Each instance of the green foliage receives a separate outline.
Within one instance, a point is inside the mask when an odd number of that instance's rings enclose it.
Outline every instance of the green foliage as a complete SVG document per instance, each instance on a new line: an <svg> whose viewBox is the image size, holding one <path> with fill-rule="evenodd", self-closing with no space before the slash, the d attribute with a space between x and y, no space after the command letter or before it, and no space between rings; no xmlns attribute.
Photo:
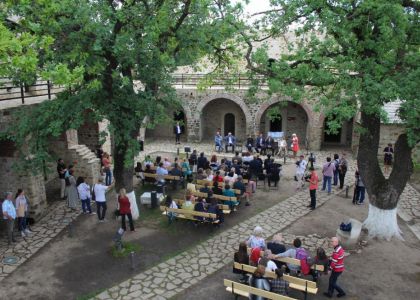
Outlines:
<svg viewBox="0 0 420 300"><path fill-rule="evenodd" d="M41 78L62 85L66 91L59 94L56 100L45 102L37 108L22 112L19 118L20 123L7 134L16 141L19 148L27 155L22 154L33 167L40 166L39 162L48 158L48 139L56 137L68 129L80 127L85 117L96 120L106 119L110 121L110 131L115 139L116 152L125 157L125 167L132 167L134 155L138 152L137 134L144 119L148 116L148 126L152 126L166 118L168 110L179 107L179 101L171 84L171 74L178 66L193 65L205 56L211 62L217 62L216 70L232 64L238 58L233 42L233 37L242 5L231 5L229 1L194 0L178 1L133 1L45 0L41 1L9 0L1 4L3 16L19 16L18 26L8 30L0 26L0 60L12 57L14 62L5 69L0 69L0 75L15 78L19 81L27 81L27 72L32 79ZM89 109L92 114L84 114Z"/></svg>
<svg viewBox="0 0 420 300"><path fill-rule="evenodd" d="M300 101L303 97L319 99L317 106L326 116L333 130L343 121L352 118L359 109L369 115L382 116L384 103L399 100L403 101L400 112L400 117L406 124L410 145L414 146L420 139L420 67L420 20L419 15L420 5L415 1L374 0L356 1L345 0L339 1L283 0L270 1L275 9L257 23L264 30L262 35L278 38L287 32L294 31L297 40L288 42L288 51L268 67L267 63L268 57L265 47L256 50L252 58L252 69L269 77L270 92L279 92L289 96L295 101Z"/></svg>
<svg viewBox="0 0 420 300"><path fill-rule="evenodd" d="M141 249L140 245L129 242L123 242L123 247L120 252L113 244L112 248L111 253L113 257L118 258L123 258L129 256L131 252L138 253L139 253Z"/></svg>

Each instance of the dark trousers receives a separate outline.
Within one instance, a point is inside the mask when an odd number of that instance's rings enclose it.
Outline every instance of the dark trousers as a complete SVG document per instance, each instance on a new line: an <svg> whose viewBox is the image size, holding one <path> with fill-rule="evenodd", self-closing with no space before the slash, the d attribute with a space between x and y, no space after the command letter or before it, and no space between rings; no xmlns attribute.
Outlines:
<svg viewBox="0 0 420 300"><path fill-rule="evenodd" d="M18 230L21 231L25 231L26 229L26 217L19 217L17 218L18 224Z"/></svg>
<svg viewBox="0 0 420 300"><path fill-rule="evenodd" d="M96 202L97 207L97 211L98 219L100 220L104 220L107 208L106 202Z"/></svg>
<svg viewBox="0 0 420 300"><path fill-rule="evenodd" d="M14 219L9 219L5 220L7 224L7 228L8 242L10 245L14 240L15 242L13 234L14 226Z"/></svg>
<svg viewBox="0 0 420 300"><path fill-rule="evenodd" d="M365 187L358 186L356 189L355 202L363 203L365 198Z"/></svg>
<svg viewBox="0 0 420 300"><path fill-rule="evenodd" d="M340 189L342 189L344 185L345 173L343 173L339 172L339 176L340 186L339 185Z"/></svg>
<svg viewBox="0 0 420 300"><path fill-rule="evenodd" d="M328 294L333 296L334 290L337 290L338 294L342 294L341 295L345 294L344 290L337 284L338 277L340 276L342 272L336 272L332 271L329 279Z"/></svg>
<svg viewBox="0 0 420 300"><path fill-rule="evenodd" d="M316 206L316 189L312 189L314 190L310 190L310 194L311 202L310 204L312 208L315 208Z"/></svg>
<svg viewBox="0 0 420 300"><path fill-rule="evenodd" d="M128 214L121 214L121 227L125 232L126 230L126 222L125 218L127 215L128 219L131 232L132 231L134 231L134 226L133 222L132 215L131 213L126 213Z"/></svg>
<svg viewBox="0 0 420 300"><path fill-rule="evenodd" d="M81 200L82 205L82 209L85 214L88 210L89 213L92 213L90 199L88 198L89 199Z"/></svg>
<svg viewBox="0 0 420 300"><path fill-rule="evenodd" d="M266 152L266 148L263 146L258 146L256 149L257 153L261 153L259 154L265 155Z"/></svg>
<svg viewBox="0 0 420 300"><path fill-rule="evenodd" d="M339 172L340 171L336 170L334 172L333 181L333 185L336 186L338 184Z"/></svg>
<svg viewBox="0 0 420 300"><path fill-rule="evenodd" d="M106 176L105 177L105 182L106 186L107 186L111 185L112 181L112 174L110 169L108 168L106 168L105 171Z"/></svg>
<svg viewBox="0 0 420 300"><path fill-rule="evenodd" d="M180 134L177 133L175 134L176 142L177 143L181 142L180 141L180 135L182 134L178 133Z"/></svg>
<svg viewBox="0 0 420 300"><path fill-rule="evenodd" d="M235 149L235 145L233 144L226 144L225 147L226 154L228 151L228 147L231 147L232 149L232 153L234 153Z"/></svg>

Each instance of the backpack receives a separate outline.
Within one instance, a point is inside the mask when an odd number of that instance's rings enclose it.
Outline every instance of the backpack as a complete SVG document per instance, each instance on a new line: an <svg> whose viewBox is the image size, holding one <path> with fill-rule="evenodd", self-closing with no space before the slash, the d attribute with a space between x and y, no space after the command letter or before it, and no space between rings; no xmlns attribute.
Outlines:
<svg viewBox="0 0 420 300"><path fill-rule="evenodd" d="M301 248L297 248L299 249L296 249L296 259L302 260L306 260L308 257L308 255L305 249Z"/></svg>
<svg viewBox="0 0 420 300"><path fill-rule="evenodd" d="M305 275L308 275L310 272L310 266L308 263L307 258L308 260L308 255L305 249L301 248L298 248L296 251L296 259L299 259L300 261L301 273Z"/></svg>
<svg viewBox="0 0 420 300"><path fill-rule="evenodd" d="M92 190L91 197L94 202L96 200L95 189L94 191L95 185L95 183L92 188Z"/></svg>

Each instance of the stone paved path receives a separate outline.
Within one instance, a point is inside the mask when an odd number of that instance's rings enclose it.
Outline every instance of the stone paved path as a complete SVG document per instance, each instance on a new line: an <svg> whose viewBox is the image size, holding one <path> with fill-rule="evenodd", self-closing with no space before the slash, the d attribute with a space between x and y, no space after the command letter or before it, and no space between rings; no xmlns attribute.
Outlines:
<svg viewBox="0 0 420 300"><path fill-rule="evenodd" d="M22 238L16 230L15 235L18 242L8 246L6 239L2 239L0 243L0 281L6 277L29 258L41 249L45 245L67 227L69 222L73 221L80 213L80 210L72 211L66 207L66 201L52 203L49 207L50 212L32 227L33 233L28 237ZM12 265L5 265L3 262L3 258L8 256L14 256L18 258L17 263Z"/></svg>
<svg viewBox="0 0 420 300"><path fill-rule="evenodd" d="M280 232L297 220L310 212L306 205L308 205L308 191L305 189L272 207L202 243L190 250L180 254L105 291L96 296L95 299L168 299L197 283L204 278L232 262L233 253L240 242L246 240L256 225L260 225L264 230L264 235L268 237ZM322 192L318 192L317 206L324 204L335 195ZM322 245L325 241L318 236L310 236L308 239L312 248ZM353 179L349 177L349 185Z"/></svg>

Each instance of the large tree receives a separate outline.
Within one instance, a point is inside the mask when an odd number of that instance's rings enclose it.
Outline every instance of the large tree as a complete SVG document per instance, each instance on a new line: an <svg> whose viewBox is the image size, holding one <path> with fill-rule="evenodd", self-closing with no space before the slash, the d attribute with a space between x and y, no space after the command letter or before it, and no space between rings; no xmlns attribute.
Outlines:
<svg viewBox="0 0 420 300"><path fill-rule="evenodd" d="M133 160L139 149L137 139L140 128L145 117L152 123L164 117L170 107L177 107L176 94L171 84L171 74L178 66L193 65L204 56L218 67L224 68L235 48L229 41L235 31L234 26L243 26L237 21L242 8L239 4L231 6L230 1L196 0L159 1L145 0L79 0L52 0L34 1L23 0L19 1L6 1L4 12L6 16L19 16L14 32L18 36L23 33L46 38L52 43L37 48L36 68L32 71L36 77L50 80L63 86L64 90L52 101L46 101L33 110L20 115L18 125L13 127L10 136L31 156L26 156L27 162L40 167L42 161L49 158L48 137L57 136L68 129L81 127L87 111L92 111L88 116L94 121L106 119L110 122L109 128L114 140L114 172L117 190L124 186L129 193L133 190Z"/></svg>
<svg viewBox="0 0 420 300"><path fill-rule="evenodd" d="M247 32L241 32L249 47L247 54L248 66L253 72L266 75L272 92L279 92L292 96L297 102L304 97L311 97L318 100L318 106L329 119L333 130L339 127L342 121L356 116L360 111L360 138L357 161L359 170L369 195L369 214L364 223L371 237L383 237L387 239L394 237L401 237L396 215L398 201L412 172L411 150L420 141L420 21L419 16L420 2L407 0L365 0L361 1L351 0L330 1L324 0L272 0L273 10L261 13L264 17L260 24L266 30L258 33L258 38L263 39L267 37L278 38L287 33L293 32L297 40L287 39L288 48L281 57L267 63L269 59L265 48L252 49L252 40L258 39ZM393 169L388 179L383 175L377 158L380 135L381 121L386 121L383 108L387 102L401 100L399 115L405 127L405 133L401 134L395 142L395 155Z"/></svg>

